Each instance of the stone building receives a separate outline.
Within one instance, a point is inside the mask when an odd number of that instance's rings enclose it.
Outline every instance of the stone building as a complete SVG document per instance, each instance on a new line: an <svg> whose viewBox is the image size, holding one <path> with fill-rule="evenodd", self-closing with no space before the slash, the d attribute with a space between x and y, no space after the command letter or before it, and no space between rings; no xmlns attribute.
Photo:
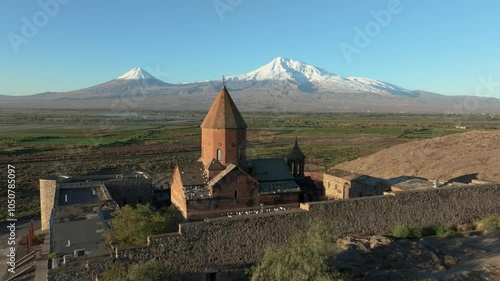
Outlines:
<svg viewBox="0 0 500 281"><path fill-rule="evenodd" d="M96 175L76 177L53 176L40 179L41 230L48 233L45 243L41 250L41 254L45 259L36 262L37 269L34 280L61 280L56 278L48 278L47 275L61 269L59 272L76 268L88 264L89 260L107 262L112 260L113 252L109 247L104 234L109 226L109 221L113 211L122 206L130 204L149 203L157 207L168 204L164 190L154 188L150 179L142 171L129 174ZM50 252L59 256L48 263L47 258Z"/></svg>
<svg viewBox="0 0 500 281"><path fill-rule="evenodd" d="M301 187L298 182L308 182L304 174L304 161L305 157L298 145L297 141L288 155L288 159L247 159L246 150L246 133L247 125L227 90L224 84L201 125L201 157L197 162L179 163L174 170L171 183L171 200L187 220L196 220L223 215L229 212L249 210L249 209L294 204L298 207L301 196Z"/></svg>
<svg viewBox="0 0 500 281"><path fill-rule="evenodd" d="M383 195L384 191L389 191L389 187L385 180L378 178L338 169L335 169L323 175L323 183L325 190L325 196L329 199L345 199L370 196Z"/></svg>
<svg viewBox="0 0 500 281"><path fill-rule="evenodd" d="M65 207L71 205L84 203L91 199L102 198L96 201L103 201L112 200L119 206L130 204L133 205L140 203L156 203L155 198L160 190L154 190L150 179L139 173L134 173L130 174L95 175L76 177L56 176L46 177L39 180L40 191L41 227L42 232L51 228L50 222L55 210L60 210ZM88 196L89 192L92 196Z"/></svg>

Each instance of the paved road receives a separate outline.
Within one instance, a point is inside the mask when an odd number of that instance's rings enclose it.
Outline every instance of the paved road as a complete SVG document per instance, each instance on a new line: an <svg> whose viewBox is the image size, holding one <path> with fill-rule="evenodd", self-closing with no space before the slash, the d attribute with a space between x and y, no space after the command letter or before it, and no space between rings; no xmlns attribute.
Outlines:
<svg viewBox="0 0 500 281"><path fill-rule="evenodd" d="M10 232L7 228L10 222L0 222L0 278L6 274L7 270L7 255L11 246L7 245ZM22 236L27 234L30 223L30 218L26 219L19 219L16 223L16 240L19 240ZM40 218L34 218L35 231L40 228ZM20 260L19 256L16 260Z"/></svg>

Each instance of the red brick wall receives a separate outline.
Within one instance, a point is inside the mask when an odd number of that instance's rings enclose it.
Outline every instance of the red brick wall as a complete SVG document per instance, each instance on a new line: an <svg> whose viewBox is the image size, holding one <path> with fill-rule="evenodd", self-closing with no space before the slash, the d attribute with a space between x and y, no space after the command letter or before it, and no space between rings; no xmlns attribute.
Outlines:
<svg viewBox="0 0 500 281"><path fill-rule="evenodd" d="M188 220L199 220L212 217L218 217L225 213L240 211L247 211L252 207L259 207L261 202L266 207L284 205L288 204L286 208L289 208L290 204L298 204L299 200L299 193L289 193L287 194L271 194L261 195L256 199L240 198L236 199L230 198L217 198L188 201Z"/></svg>
<svg viewBox="0 0 500 281"><path fill-rule="evenodd" d="M258 200L258 183L252 179L246 174L235 168L232 172L227 175L211 188L214 197L227 198L234 198L234 192L237 191L237 199L241 199Z"/></svg>
<svg viewBox="0 0 500 281"><path fill-rule="evenodd" d="M185 217L187 217L187 206L185 197L183 192L183 188L181 180L180 173L178 167L176 167L173 173L171 183L171 201L183 215Z"/></svg>
<svg viewBox="0 0 500 281"><path fill-rule="evenodd" d="M260 202L264 204L264 206L289 204L298 203L300 199L300 195L301 194L293 192L295 193L274 194L264 194L260 195Z"/></svg>
<svg viewBox="0 0 500 281"><path fill-rule="evenodd" d="M217 149L221 149L222 153L222 158L220 162L224 165L232 163L236 164L239 163L238 154L238 147L241 151L241 158L246 159L246 129L212 129L202 128L202 138L201 142L202 150L202 154L201 158L204 164L209 163L213 158L217 159Z"/></svg>

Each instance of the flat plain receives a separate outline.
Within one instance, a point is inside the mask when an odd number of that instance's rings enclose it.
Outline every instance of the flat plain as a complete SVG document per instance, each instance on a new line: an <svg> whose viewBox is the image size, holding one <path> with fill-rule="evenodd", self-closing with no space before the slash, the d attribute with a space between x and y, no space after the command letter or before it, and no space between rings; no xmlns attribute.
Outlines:
<svg viewBox="0 0 500 281"><path fill-rule="evenodd" d="M8 164L16 166L17 184L18 216L36 216L39 212L38 179L50 175L82 175L104 173L117 173L141 170L149 172L153 177L155 185L168 185L172 170L178 162L195 160L199 157L201 132L199 126L207 112L168 112L164 111L110 112L99 110L16 110L0 110L0 162L4 167ZM337 164L357 159L396 145L419 139L426 139L464 132L468 130L500 130L500 116L485 114L389 114L359 113L324 113L242 112L248 126L247 158L285 157L296 138L306 157L306 171L320 173L327 171ZM6 218L5 210L0 210L0 218ZM0 201L5 199L6 195L3 188Z"/></svg>

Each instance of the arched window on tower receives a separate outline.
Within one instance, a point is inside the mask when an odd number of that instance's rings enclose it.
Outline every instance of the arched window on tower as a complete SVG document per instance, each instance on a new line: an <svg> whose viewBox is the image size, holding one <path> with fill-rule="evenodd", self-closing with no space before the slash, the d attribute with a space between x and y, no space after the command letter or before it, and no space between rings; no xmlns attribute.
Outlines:
<svg viewBox="0 0 500 281"><path fill-rule="evenodd" d="M221 149L217 149L217 160L220 161L222 160L222 153Z"/></svg>

